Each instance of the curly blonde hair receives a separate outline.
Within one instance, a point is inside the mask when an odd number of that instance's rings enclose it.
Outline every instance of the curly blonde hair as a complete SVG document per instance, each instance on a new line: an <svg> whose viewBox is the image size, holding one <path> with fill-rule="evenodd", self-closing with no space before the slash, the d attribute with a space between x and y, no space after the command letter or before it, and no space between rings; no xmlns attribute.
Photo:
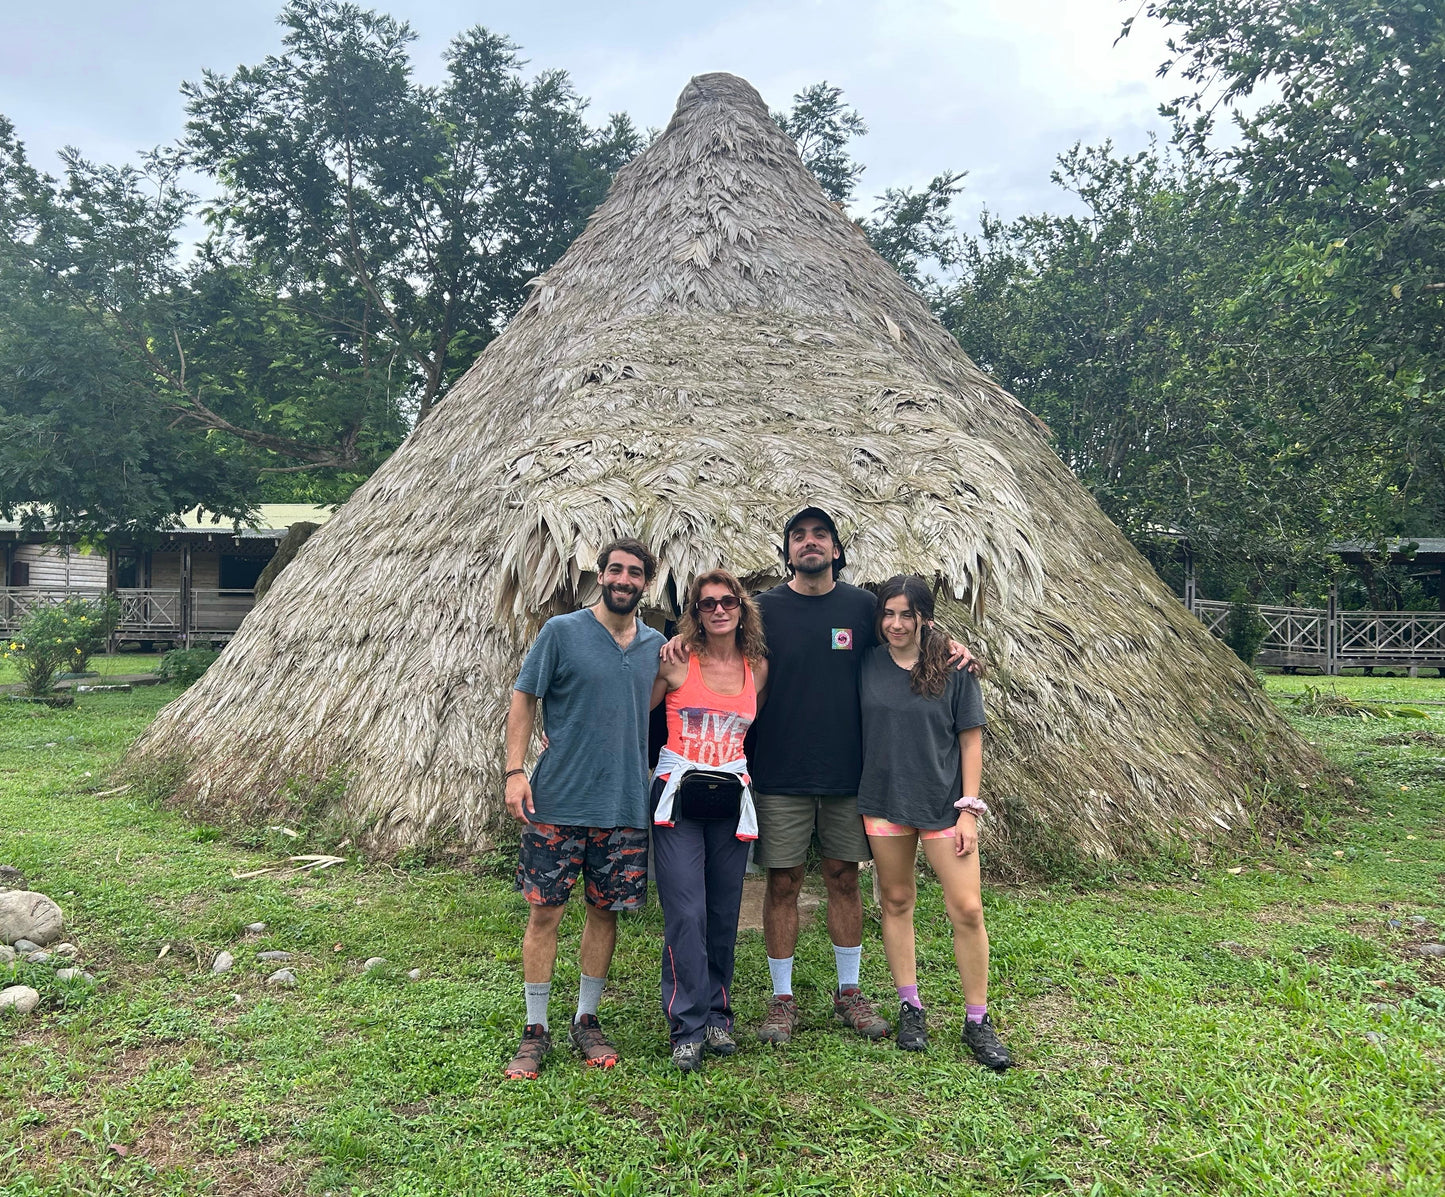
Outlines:
<svg viewBox="0 0 1445 1197"><path fill-rule="evenodd" d="M737 644L743 656L754 665L762 661L767 654L760 609L754 599L748 595L735 575L724 569L715 569L695 576L689 585L683 609L678 622L678 632L695 655L701 655L706 645L707 635L698 616L698 604L703 586L711 584L723 585L740 600L739 623L736 632Z"/></svg>

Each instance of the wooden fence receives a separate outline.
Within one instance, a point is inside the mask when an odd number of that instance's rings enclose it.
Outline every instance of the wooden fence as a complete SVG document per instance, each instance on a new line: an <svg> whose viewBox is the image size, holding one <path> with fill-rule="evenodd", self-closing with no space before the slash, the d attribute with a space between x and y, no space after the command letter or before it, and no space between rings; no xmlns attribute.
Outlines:
<svg viewBox="0 0 1445 1197"><path fill-rule="evenodd" d="M1257 610L1269 629L1256 660L1260 665L1316 667L1331 675L1346 667L1405 667L1414 676L1421 667L1445 670L1445 612L1350 611L1261 605ZM1192 610L1211 632L1223 637L1229 604L1223 601L1195 600Z"/></svg>
<svg viewBox="0 0 1445 1197"><path fill-rule="evenodd" d="M111 591L122 605L115 639L165 642L184 645L230 640L255 602L253 591L188 587L183 588L128 588ZM0 588L0 633L15 634L27 613L35 606L72 598L99 599L105 592L100 589L5 587Z"/></svg>

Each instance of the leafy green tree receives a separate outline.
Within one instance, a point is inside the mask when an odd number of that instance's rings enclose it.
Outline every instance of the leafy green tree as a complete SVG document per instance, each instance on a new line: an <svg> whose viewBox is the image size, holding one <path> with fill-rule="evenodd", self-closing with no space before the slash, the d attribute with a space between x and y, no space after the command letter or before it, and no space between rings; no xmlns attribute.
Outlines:
<svg viewBox="0 0 1445 1197"><path fill-rule="evenodd" d="M1230 596L1230 605L1225 618L1224 640L1246 666L1252 666L1267 635L1269 629L1249 591L1242 586L1237 586Z"/></svg>
<svg viewBox="0 0 1445 1197"><path fill-rule="evenodd" d="M187 84L189 161L218 181L223 191L207 213L233 256L270 279L289 307L353 343L359 361L388 378L390 395L401 395L421 420L520 306L528 281L551 264L580 232L616 169L639 148L639 136L623 115L594 130L565 73L551 70L525 81L515 44L478 26L455 38L446 54L447 76L441 87L422 87L412 79L408 48L415 35L404 22L336 0L294 0L282 11L285 53L227 75L207 72L199 83Z"/></svg>
<svg viewBox="0 0 1445 1197"><path fill-rule="evenodd" d="M1445 94L1445 6L1432 0L1150 0L1144 12L1170 26L1170 60L1162 66L1193 88L1173 105L1180 137L1239 183L1252 218L1269 229L1270 241L1240 298L1240 319L1259 339L1277 345L1268 366L1281 373L1308 362L1304 383L1325 361L1336 385L1326 398L1337 436L1374 446L1384 469L1372 517L1380 532L1445 532L1445 186L1445 137L1441 137L1441 96ZM1235 138L1211 140L1217 120L1228 112L1237 126Z"/></svg>

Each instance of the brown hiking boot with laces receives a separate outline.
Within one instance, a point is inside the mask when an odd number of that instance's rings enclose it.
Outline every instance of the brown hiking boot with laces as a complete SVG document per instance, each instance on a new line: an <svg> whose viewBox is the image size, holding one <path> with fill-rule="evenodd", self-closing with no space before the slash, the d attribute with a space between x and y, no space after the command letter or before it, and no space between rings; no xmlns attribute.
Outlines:
<svg viewBox="0 0 1445 1197"><path fill-rule="evenodd" d="M549 1054L552 1048L551 1038L548 1030L539 1024L531 1024L525 1027L518 1051L504 1070L504 1076L508 1079L537 1079L545 1057Z"/></svg>
<svg viewBox="0 0 1445 1197"><path fill-rule="evenodd" d="M846 1025L851 1027L860 1035L871 1040L876 1040L888 1035L890 1025L873 1008L868 1000L857 987L835 991L834 1000L835 1015Z"/></svg>
<svg viewBox="0 0 1445 1197"><path fill-rule="evenodd" d="M767 1012L757 1031L758 1038L766 1043L785 1044L789 1042L799 1022L800 1014L795 1000L792 995L774 995L770 1000Z"/></svg>
<svg viewBox="0 0 1445 1197"><path fill-rule="evenodd" d="M585 1066L591 1068L612 1068L619 1062L619 1052L607 1038L596 1015L586 1014L572 1024L569 1034L570 1043L581 1055Z"/></svg>

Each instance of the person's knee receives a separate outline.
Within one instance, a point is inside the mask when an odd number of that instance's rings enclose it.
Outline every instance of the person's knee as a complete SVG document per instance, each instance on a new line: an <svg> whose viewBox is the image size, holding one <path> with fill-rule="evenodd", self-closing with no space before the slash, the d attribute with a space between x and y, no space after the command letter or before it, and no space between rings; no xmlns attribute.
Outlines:
<svg viewBox="0 0 1445 1197"><path fill-rule="evenodd" d="M857 863L833 860L824 860L822 868L822 872L826 887L830 895L845 895L857 893L859 867Z"/></svg>
<svg viewBox="0 0 1445 1197"><path fill-rule="evenodd" d="M588 905L586 908L587 920L601 928L608 929L615 928L618 920L618 911L605 907Z"/></svg>
<svg viewBox="0 0 1445 1197"><path fill-rule="evenodd" d="M947 910L950 921L955 930L962 932L976 933L982 930L984 926L983 906L978 898L969 898L947 902Z"/></svg>
<svg viewBox="0 0 1445 1197"><path fill-rule="evenodd" d="M527 934L555 934L565 913L565 905L548 906L532 905L529 909L529 916L527 926Z"/></svg>
<svg viewBox="0 0 1445 1197"><path fill-rule="evenodd" d="M805 871L802 865L786 869L770 869L768 875L768 897L774 901L792 901L796 899L802 887Z"/></svg>
<svg viewBox="0 0 1445 1197"><path fill-rule="evenodd" d="M897 886L881 885L880 890L880 903L883 914L891 918L904 918L911 917L916 901L916 889L912 886Z"/></svg>

